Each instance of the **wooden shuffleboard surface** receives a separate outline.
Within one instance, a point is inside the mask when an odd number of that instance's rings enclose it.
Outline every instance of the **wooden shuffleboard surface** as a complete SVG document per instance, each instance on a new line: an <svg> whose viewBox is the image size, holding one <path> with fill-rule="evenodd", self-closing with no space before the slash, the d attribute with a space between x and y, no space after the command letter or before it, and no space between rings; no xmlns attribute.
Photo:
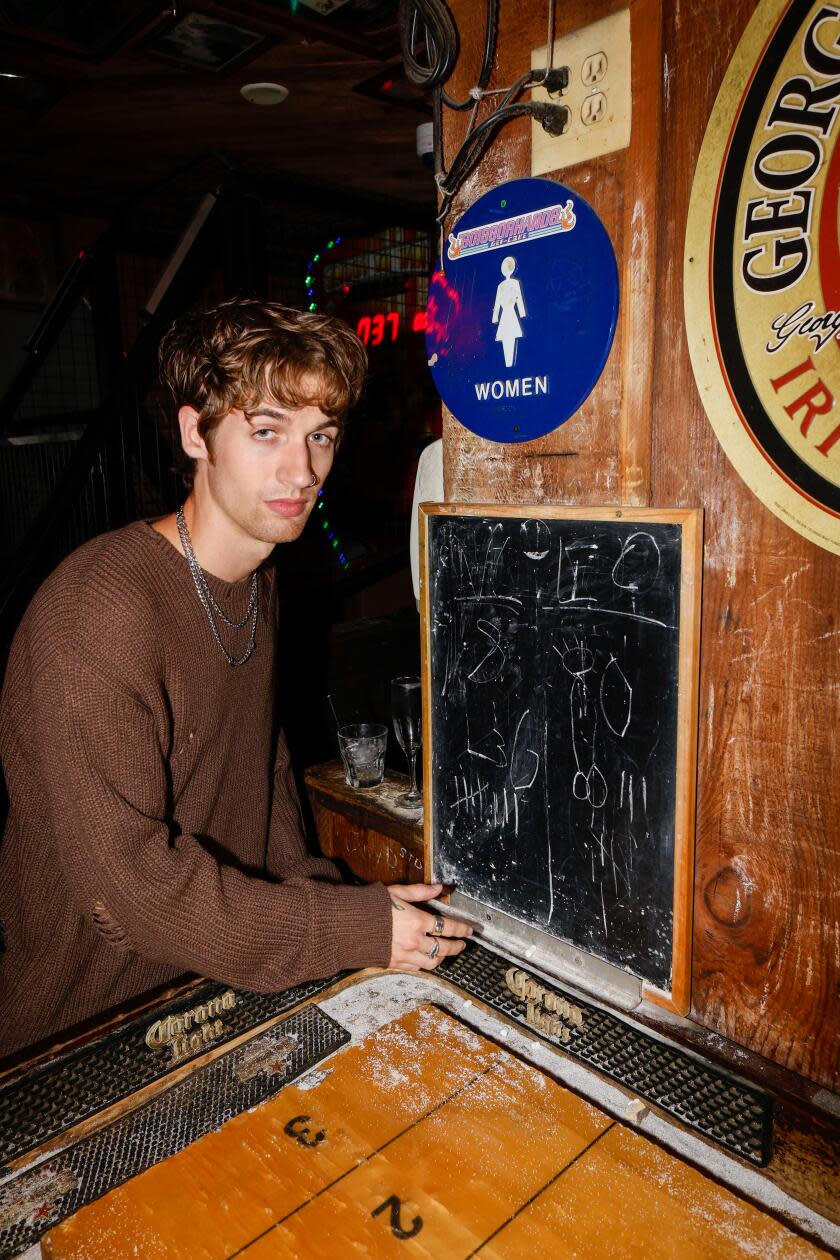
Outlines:
<svg viewBox="0 0 840 1260"><path fill-rule="evenodd" d="M825 1254L772 1219L437 1008L423 1005L368 1036L264 1103L104 1196L52 1230L42 1241L42 1254L52 1260L154 1256L156 1260L265 1260L283 1257L485 1257L499 1260L532 1255L699 1258L769 1255L784 1260Z"/></svg>

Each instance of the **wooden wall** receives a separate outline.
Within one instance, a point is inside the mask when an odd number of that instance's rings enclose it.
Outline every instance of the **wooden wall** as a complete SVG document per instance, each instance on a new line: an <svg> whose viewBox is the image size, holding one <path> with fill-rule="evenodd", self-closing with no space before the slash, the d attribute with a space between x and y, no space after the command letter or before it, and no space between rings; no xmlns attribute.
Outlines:
<svg viewBox="0 0 840 1260"><path fill-rule="evenodd" d="M631 0L633 121L630 150L556 173L591 203L610 232L619 260L622 300L619 330L603 376L577 415L544 439L514 447L479 440L446 415L444 429L446 497L471 502L630 504L705 508L705 530L692 999L693 1020L829 1088L840 1089L840 775L839 560L780 523L742 483L718 443L696 392L684 331L682 280L684 232L695 162L718 87L754 5L753 0ZM545 0L498 4L500 27L492 86L506 86L529 67L531 49L546 42ZM458 197L453 219L496 182L530 175L530 122L508 123ZM447 90L460 99L475 81L483 42L484 5L472 0L449 0L461 35L461 56ZM626 6L613 0L568 0L557 8L557 37ZM444 123L445 153L450 160L463 134L466 115L447 112Z"/></svg>

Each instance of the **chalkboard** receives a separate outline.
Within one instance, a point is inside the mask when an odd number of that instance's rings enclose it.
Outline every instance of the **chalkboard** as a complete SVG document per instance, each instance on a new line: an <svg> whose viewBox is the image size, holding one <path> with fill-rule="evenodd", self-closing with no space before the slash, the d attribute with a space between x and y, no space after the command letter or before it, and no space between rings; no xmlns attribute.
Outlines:
<svg viewBox="0 0 840 1260"><path fill-rule="evenodd" d="M457 886L459 892L631 972L661 992L674 989L675 902L685 939L690 918L690 861L696 693L700 512L629 510L483 508L446 505L420 509L425 569L424 655L427 809L433 879Z"/></svg>

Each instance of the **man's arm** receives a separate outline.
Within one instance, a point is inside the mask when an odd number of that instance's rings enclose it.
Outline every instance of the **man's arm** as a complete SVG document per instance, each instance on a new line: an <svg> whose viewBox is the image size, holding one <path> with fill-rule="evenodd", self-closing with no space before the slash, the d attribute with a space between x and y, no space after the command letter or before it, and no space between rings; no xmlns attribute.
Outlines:
<svg viewBox="0 0 840 1260"><path fill-rule="evenodd" d="M326 858L312 856L307 848L298 792L292 768L285 733L281 730L278 740L274 769L270 824L266 857L266 871L272 878L281 879L297 877L340 882L341 877L336 865Z"/></svg>
<svg viewBox="0 0 840 1260"><path fill-rule="evenodd" d="M197 835L176 833L167 817L168 773L151 712L131 690L75 658L50 664L49 679L39 680L32 699L40 738L41 767L56 825L56 853L74 900L85 918L111 942L147 958L247 988L268 992L348 967L388 964L391 946L391 906L384 886L345 887L291 873L283 883L251 876L215 857Z"/></svg>

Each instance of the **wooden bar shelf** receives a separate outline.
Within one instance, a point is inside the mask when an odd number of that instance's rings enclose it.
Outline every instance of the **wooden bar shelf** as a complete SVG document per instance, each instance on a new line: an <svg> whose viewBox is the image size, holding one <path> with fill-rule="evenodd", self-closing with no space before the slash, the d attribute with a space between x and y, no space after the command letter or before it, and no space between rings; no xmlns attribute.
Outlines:
<svg viewBox="0 0 840 1260"><path fill-rule="evenodd" d="M383 783L375 788L355 789L345 783L342 762L332 761L307 769L304 779L316 826L321 850L325 856L343 861L356 876L364 880L391 883L421 882L423 878L423 852L422 819L396 805L396 797L408 789L408 777L394 773L386 773Z"/></svg>

